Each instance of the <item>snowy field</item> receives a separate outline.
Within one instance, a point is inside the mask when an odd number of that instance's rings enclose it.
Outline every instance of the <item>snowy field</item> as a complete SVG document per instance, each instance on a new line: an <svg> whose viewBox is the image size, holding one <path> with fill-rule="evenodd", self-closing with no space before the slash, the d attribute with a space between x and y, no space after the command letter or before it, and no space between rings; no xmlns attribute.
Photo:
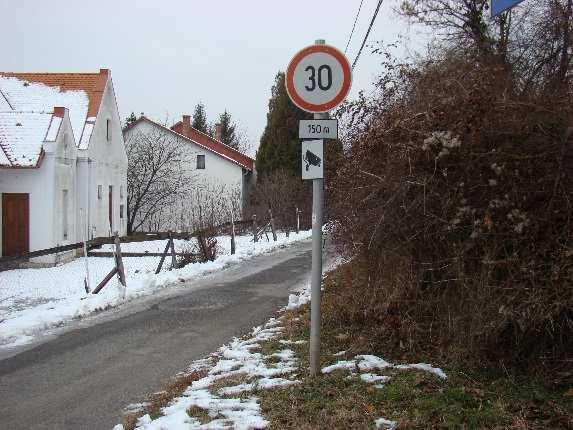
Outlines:
<svg viewBox="0 0 573 430"><path fill-rule="evenodd" d="M115 306L138 297L151 294L170 285L204 276L253 257L310 237L312 231L305 231L298 234L292 232L288 238L283 233L279 233L277 242L268 241L264 238L256 244L252 242L252 236L236 236L236 255L230 255L230 236L220 236L217 241L218 251L216 260L212 262L190 264L183 268L169 271L171 259L166 257L161 273L155 275L155 270L161 257L129 257L123 259L126 275L127 289L123 289L115 276L98 295L86 294L84 287L85 263L83 258L55 267L38 269L20 269L0 272L0 348L10 348L31 342L34 338L49 329L61 326L67 321L81 317L110 306ZM93 289L113 268L113 258L89 257L88 262L91 288ZM163 252L167 240L122 244L122 252ZM175 240L176 251L180 252L193 245L196 241ZM112 246L103 246L101 251L112 251Z"/></svg>

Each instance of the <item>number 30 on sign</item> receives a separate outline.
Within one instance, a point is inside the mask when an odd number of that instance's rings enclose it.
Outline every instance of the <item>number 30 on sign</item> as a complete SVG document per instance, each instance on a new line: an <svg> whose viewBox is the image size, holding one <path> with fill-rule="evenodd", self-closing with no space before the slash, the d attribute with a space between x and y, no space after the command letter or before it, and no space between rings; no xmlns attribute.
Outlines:
<svg viewBox="0 0 573 430"><path fill-rule="evenodd" d="M300 108L306 111L315 113L328 111L340 104L349 92L351 84L351 68L345 56L335 48L327 45L313 45L303 49L294 56L287 69L286 78L287 91L292 101Z"/></svg>

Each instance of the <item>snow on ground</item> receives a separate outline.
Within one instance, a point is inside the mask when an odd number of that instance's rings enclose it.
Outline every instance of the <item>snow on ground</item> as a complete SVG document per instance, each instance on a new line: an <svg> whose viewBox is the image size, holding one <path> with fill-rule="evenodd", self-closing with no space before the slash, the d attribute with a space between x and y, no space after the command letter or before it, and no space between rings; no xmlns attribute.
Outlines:
<svg viewBox="0 0 573 430"><path fill-rule="evenodd" d="M189 367L190 371L205 371L206 376L193 382L180 397L176 398L166 407L162 408L163 415L153 420L147 413L137 421L137 430L186 429L263 429L270 423L261 415L259 400L255 395L243 395L258 389L269 389L288 386L300 383L294 375L298 369L295 353L289 348L267 356L255 351L261 348L260 343L280 337L284 329L281 325L281 320L272 318L264 326L256 327L246 339L234 339L209 358L196 361ZM195 417L189 415L187 411L193 407L205 410L212 421L203 424ZM229 385L218 388L212 387L216 384L221 384L222 380L227 380ZM124 429L121 424L113 428L119 430ZM133 411L136 407L129 405L128 410ZM241 395L241 397L227 397ZM236 383L237 379L243 382Z"/></svg>
<svg viewBox="0 0 573 430"><path fill-rule="evenodd" d="M443 370L426 363L408 364L397 365L392 364L381 358L373 355L357 355L354 360L343 360L328 366L322 368L322 373L326 374L338 370L348 370L353 374L375 370L393 369L402 370L419 370L431 373L441 379L446 379L447 376ZM360 375L364 381L375 382L375 374L369 373ZM384 382L390 380L384 378Z"/></svg>
<svg viewBox="0 0 573 430"><path fill-rule="evenodd" d="M166 259L162 270L158 275L154 273L161 257L128 257L123 259L125 269L127 286L125 292L115 277L98 295L86 294L84 287L85 267L84 259L80 258L56 267L36 269L19 269L0 272L0 348L10 348L31 342L37 336L52 328L59 327L69 320L82 317L111 306L116 306L138 297L152 294L165 287L207 275L256 256L310 237L312 231L305 231L298 234L292 232L288 238L283 233L279 233L277 242L263 240L253 244L251 236L236 236L236 254L230 255L230 236L219 236L217 242L219 250L217 259L212 262L190 264L183 268L169 271L170 257ZM92 290L113 268L113 258L89 257L88 262ZM127 243L122 245L123 252L163 252L167 241L158 241ZM195 241L175 240L176 252L192 246ZM109 246L101 248L102 252L112 250Z"/></svg>
<svg viewBox="0 0 573 430"><path fill-rule="evenodd" d="M161 408L162 415L153 420L148 413L138 419L135 430L156 430L171 429L175 430L224 429L236 429L240 430L263 429L270 424L262 415L259 400L252 392L258 389L273 389L299 384L299 363L295 353L290 348L266 355L260 352L262 343L271 340L278 340L280 345L291 345L304 344L306 340L281 339L284 331L283 323L284 315L270 320L263 326L255 327L250 334L241 339L235 338L228 344L223 346L209 357L194 361L188 368L188 372L202 371L205 375L188 386L181 396L174 399L165 407ZM358 355L352 360L343 360L322 369L322 373L330 373L336 370L346 370L351 372L350 378L358 376L365 384L374 384L377 389L385 389L383 384L391 380L390 376L377 374L372 372L390 369L427 371L442 379L446 379L446 374L440 369L424 363L399 365L395 365L375 355ZM299 293L289 296L289 304L279 312L296 309L309 302L306 298L310 296L310 285L301 286ZM394 430L398 422L383 418L377 418L373 424L373 428ZM142 411L147 403L131 404L126 409L127 413ZM207 415L210 421L204 423L192 415L197 407L204 421ZM325 271L335 268L342 261L334 260ZM113 430L124 430L123 424L117 424ZM344 356L346 351L340 351L333 356Z"/></svg>

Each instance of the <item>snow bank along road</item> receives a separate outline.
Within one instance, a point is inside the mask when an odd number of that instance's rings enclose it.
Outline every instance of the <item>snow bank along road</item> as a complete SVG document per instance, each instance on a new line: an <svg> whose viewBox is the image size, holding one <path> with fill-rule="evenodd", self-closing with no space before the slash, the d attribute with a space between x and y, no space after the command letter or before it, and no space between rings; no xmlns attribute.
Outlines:
<svg viewBox="0 0 573 430"><path fill-rule="evenodd" d="M164 296L148 296L125 311L112 312L113 318L97 319L95 325L70 330L59 337L15 356L0 361L0 428L12 429L110 429L121 420L122 408L127 404L141 401L145 394L161 389L162 384L178 372L184 370L191 361L205 356L232 338L246 333L254 326L262 324L279 308L287 303L290 291L308 280L311 258L311 241L304 241L269 255L262 255L196 282L194 288Z"/></svg>

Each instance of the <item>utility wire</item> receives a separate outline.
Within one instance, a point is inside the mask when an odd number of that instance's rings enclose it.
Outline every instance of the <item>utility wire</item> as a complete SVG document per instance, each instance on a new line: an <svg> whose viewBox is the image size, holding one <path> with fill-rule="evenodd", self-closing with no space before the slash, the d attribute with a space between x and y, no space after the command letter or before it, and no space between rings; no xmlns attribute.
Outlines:
<svg viewBox="0 0 573 430"><path fill-rule="evenodd" d="M352 38L356 25L364 0L361 0L356 16L354 22L348 41L344 52L346 54L348 48Z"/></svg>
<svg viewBox="0 0 573 430"><path fill-rule="evenodd" d="M352 69L354 69L355 65L356 65L358 60L365 45L365 44L376 18L383 0L379 0L375 11L371 21L368 29L361 46L359 51L352 65Z"/></svg>

